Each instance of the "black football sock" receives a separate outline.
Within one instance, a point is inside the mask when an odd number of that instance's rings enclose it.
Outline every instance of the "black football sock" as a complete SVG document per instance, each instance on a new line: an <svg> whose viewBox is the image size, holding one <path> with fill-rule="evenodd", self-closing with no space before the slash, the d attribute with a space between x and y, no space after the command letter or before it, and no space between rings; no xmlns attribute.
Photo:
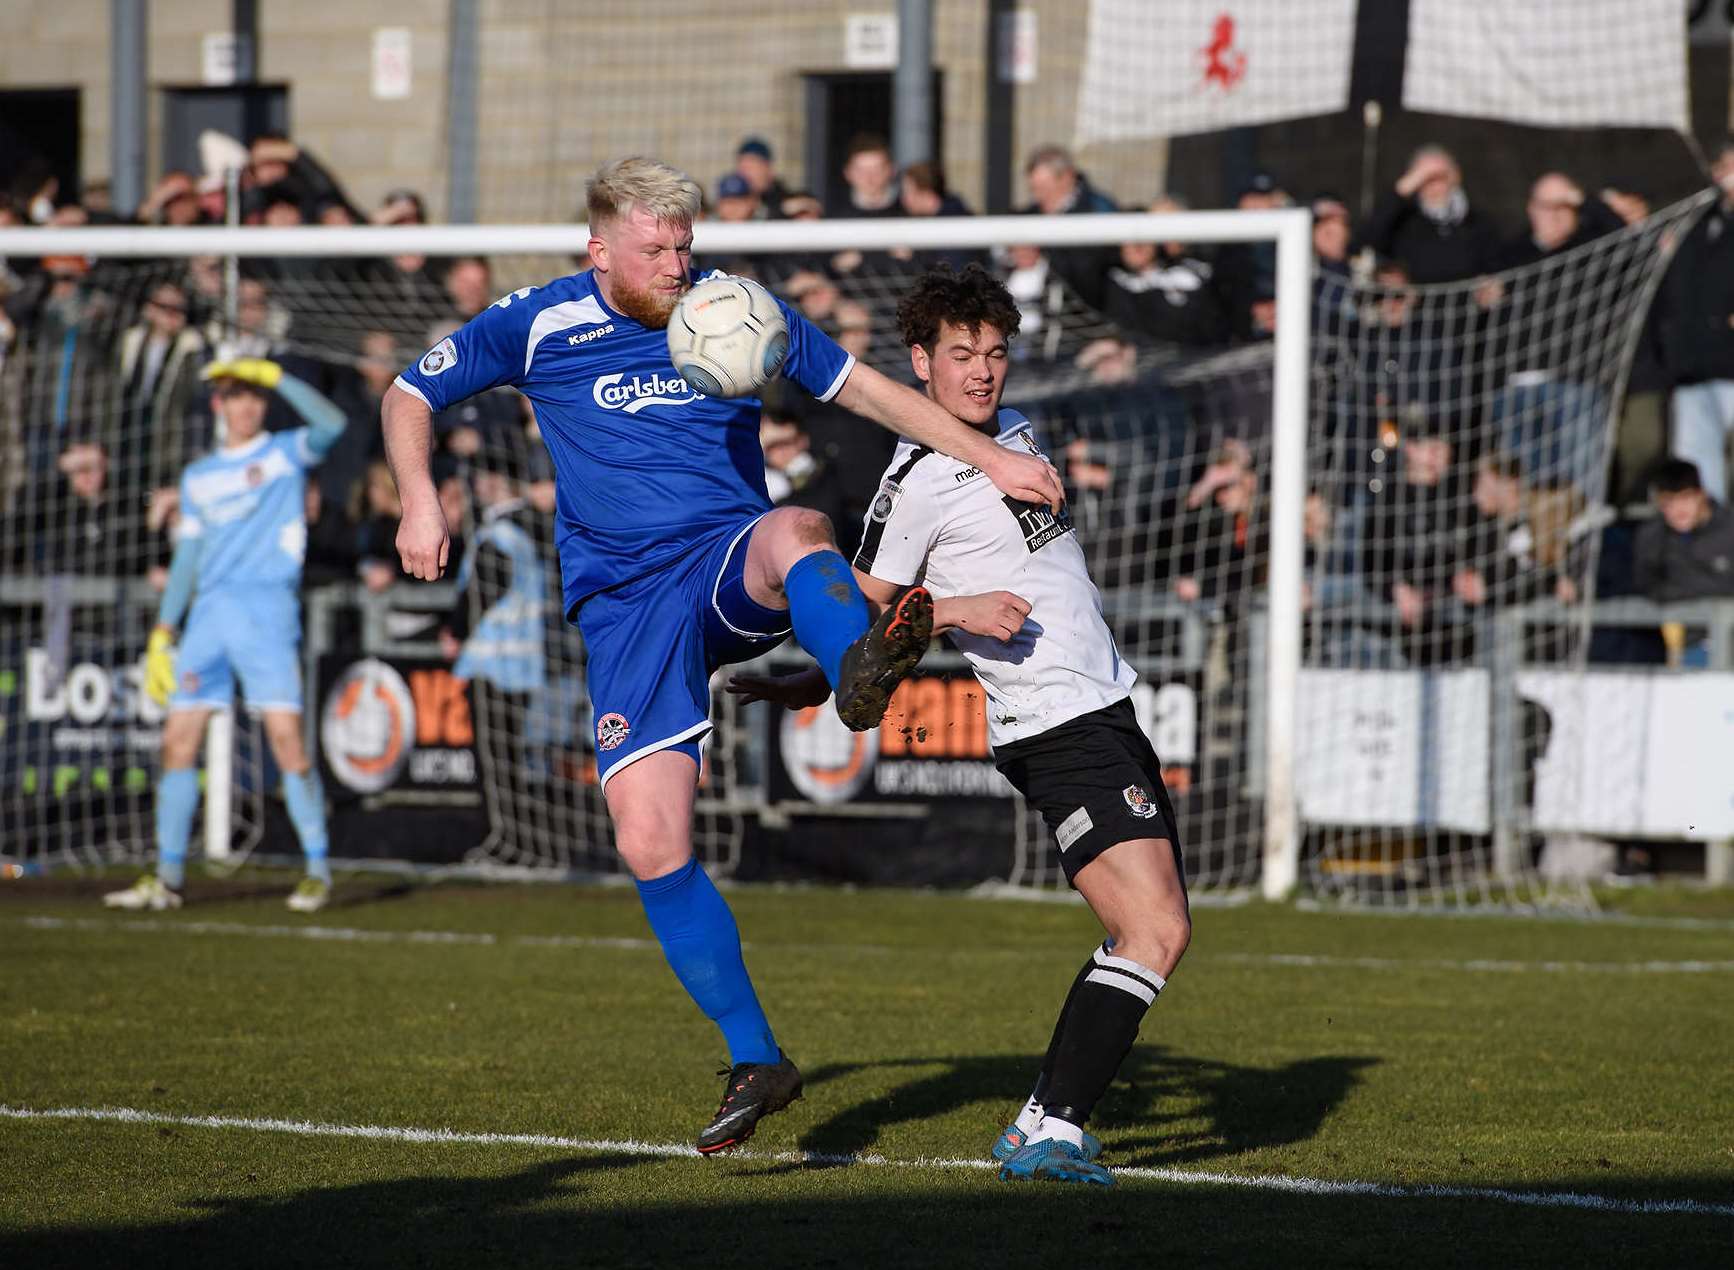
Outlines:
<svg viewBox="0 0 1734 1270"><path fill-rule="evenodd" d="M1093 954L1080 968L1070 986L1056 1021L1030 1100L1038 1105L1044 1102L1052 1074L1054 1062L1064 1035L1069 1012L1090 972L1097 967ZM1109 946L1105 942L1102 951Z"/></svg>
<svg viewBox="0 0 1734 1270"><path fill-rule="evenodd" d="M1081 1130L1131 1049L1145 1014L1166 982L1163 977L1140 963L1108 953L1106 944L1094 953L1070 995L1052 1043L1043 1092L1044 1120L1059 1119Z"/></svg>

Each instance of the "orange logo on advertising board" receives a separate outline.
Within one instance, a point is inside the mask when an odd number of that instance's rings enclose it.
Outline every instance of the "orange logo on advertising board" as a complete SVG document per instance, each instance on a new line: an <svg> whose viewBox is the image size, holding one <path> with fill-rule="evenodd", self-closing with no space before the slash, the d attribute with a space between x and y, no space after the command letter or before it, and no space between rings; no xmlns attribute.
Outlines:
<svg viewBox="0 0 1734 1270"><path fill-rule="evenodd" d="M473 723L463 683L444 669L410 671L408 682L393 666L371 657L353 664L340 676L327 695L321 715L320 743L333 773L344 785L358 793L377 793L391 786L399 778L417 746L465 748L473 742Z"/></svg>
<svg viewBox="0 0 1734 1270"><path fill-rule="evenodd" d="M985 709L985 693L976 680L966 677L947 679L932 675L907 679L895 690L880 730L880 753L887 758L915 758L983 760L991 758Z"/></svg>
<svg viewBox="0 0 1734 1270"><path fill-rule="evenodd" d="M829 805L845 802L862 789L877 759L881 740L879 732L852 732L845 726L830 704L786 712L780 722L780 740L785 766L795 786L808 800Z"/></svg>
<svg viewBox="0 0 1734 1270"><path fill-rule="evenodd" d="M445 667L410 671L408 680L415 707L416 743L422 746L468 747L474 740L473 720L464 681L455 677Z"/></svg>

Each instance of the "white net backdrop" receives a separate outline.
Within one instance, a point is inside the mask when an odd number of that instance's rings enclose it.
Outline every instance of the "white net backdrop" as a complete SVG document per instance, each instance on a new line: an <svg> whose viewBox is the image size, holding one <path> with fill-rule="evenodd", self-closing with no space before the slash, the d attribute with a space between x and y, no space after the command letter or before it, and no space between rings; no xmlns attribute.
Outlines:
<svg viewBox="0 0 1734 1270"><path fill-rule="evenodd" d="M1121 238L1164 241L1159 283L1089 307L1067 280L1080 218L974 221L975 244L888 252L845 222L713 233L704 263L760 275L869 362L903 373L892 313L910 272L942 252L978 252L1009 279L1026 313L1008 402L1030 414L1066 476L1076 520L1118 640L1149 686L1139 701L1178 794L1192 878L1201 888L1250 885L1263 878L1274 805L1266 754L1272 717L1273 555L1285 545L1303 558L1296 744L1289 753L1305 835L1293 837L1301 880L1315 892L1390 903L1534 898L1537 833L1574 778L1558 730L1571 711L1536 712L1509 687L1525 667L1580 677L1612 420L1647 298L1696 202L1496 278L1442 288L1323 272L1299 298L1313 328L1304 485L1284 512L1271 404L1282 352L1265 339L1224 350L1220 284L1259 244L1212 245L1226 217L1103 222ZM7 489L13 493L11 596L47 595L62 566L48 559L73 514L43 492L76 437L104 435L127 520L101 552L104 584L139 596L89 610L124 684L152 602L147 575L166 551L152 496L210 436L191 390L153 415L128 406L124 346L160 279L174 280L203 343L189 369L219 347L276 356L344 401L364 442L391 372L498 294L572 270L571 229L349 232L328 257L246 256L231 291L214 256L221 234L149 264L102 261L72 281L41 283L62 306L20 328L5 366ZM463 615L451 620L453 667L471 683L490 832L472 859L528 867L613 868L606 815L594 783L580 641L561 621L546 507L549 470L523 399L505 390L442 418L442 493L464 529ZM0 829L33 852L148 845L148 780L126 774L77 804L47 796L52 783L10 774L0 798ZM754 808L757 759L722 699L700 799L699 846L708 864L732 867ZM346 506L352 531L390 517L390 491L376 488L373 450L342 451L318 482L326 506ZM1006 817L1007 877L1029 887L1058 884L1045 831L1021 814ZM50 648L48 599L16 600L11 640ZM353 586L356 552L320 557L322 507L310 533L309 573ZM879 469L870 459L850 467L870 491Z"/></svg>

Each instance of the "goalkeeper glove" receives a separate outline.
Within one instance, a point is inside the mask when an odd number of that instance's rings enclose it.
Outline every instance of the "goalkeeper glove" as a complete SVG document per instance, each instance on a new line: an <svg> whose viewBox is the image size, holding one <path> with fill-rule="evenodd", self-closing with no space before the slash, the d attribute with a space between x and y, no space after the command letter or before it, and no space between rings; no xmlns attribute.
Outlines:
<svg viewBox="0 0 1734 1270"><path fill-rule="evenodd" d="M158 626L152 631L147 644L146 657L145 690L148 696L159 705L166 706L175 686L174 653L174 634L168 627Z"/></svg>
<svg viewBox="0 0 1734 1270"><path fill-rule="evenodd" d="M235 379L266 389L275 389L281 381L283 369L277 362L261 358L236 358L212 362L203 371L201 377L207 381L222 379Z"/></svg>

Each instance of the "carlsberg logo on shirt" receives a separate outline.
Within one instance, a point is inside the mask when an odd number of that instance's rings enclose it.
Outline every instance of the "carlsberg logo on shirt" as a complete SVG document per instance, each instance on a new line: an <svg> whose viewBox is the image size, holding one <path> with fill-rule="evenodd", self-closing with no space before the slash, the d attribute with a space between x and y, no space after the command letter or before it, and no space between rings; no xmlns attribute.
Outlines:
<svg viewBox="0 0 1734 1270"><path fill-rule="evenodd" d="M593 401L604 409L622 409L628 413L636 413L648 407L659 405L677 405L701 399L703 395L693 391L683 379L677 376L663 377L659 371L647 376L635 374L629 378L623 372L598 377L593 386Z"/></svg>

